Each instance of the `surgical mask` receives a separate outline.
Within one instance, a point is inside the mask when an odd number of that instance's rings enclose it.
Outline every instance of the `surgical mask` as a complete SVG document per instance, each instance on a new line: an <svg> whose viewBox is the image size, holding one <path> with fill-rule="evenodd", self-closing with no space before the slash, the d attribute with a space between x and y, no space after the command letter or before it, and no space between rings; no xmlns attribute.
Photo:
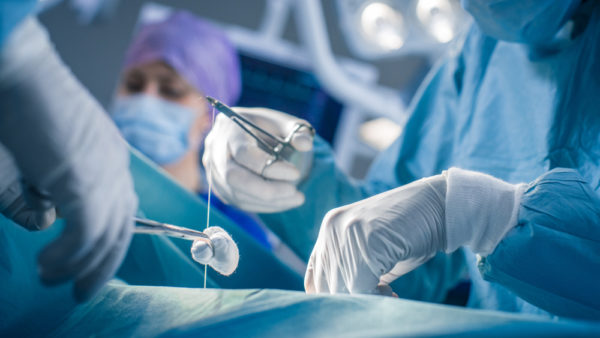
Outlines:
<svg viewBox="0 0 600 338"><path fill-rule="evenodd" d="M112 117L124 137L130 145L139 150L159 165L163 165L173 163L182 157L190 147L188 140L188 132L193 122L195 113L190 108L149 95L143 94L139 94L117 99L113 107Z"/></svg>
<svg viewBox="0 0 600 338"><path fill-rule="evenodd" d="M487 35L502 40L541 45L552 42L555 35L570 18L581 2L581 0L462 0L463 7L472 15L483 32Z"/></svg>

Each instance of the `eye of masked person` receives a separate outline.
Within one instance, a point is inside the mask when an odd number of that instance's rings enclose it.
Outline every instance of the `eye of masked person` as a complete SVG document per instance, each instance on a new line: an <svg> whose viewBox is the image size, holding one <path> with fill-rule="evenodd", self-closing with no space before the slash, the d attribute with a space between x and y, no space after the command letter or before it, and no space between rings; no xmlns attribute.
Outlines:
<svg viewBox="0 0 600 338"><path fill-rule="evenodd" d="M172 70L166 71L164 70L157 74L149 69L134 69L127 73L122 80L122 87L125 93L129 95L144 93L155 95L170 101L176 101L184 98L189 94L193 92L193 88L182 78Z"/></svg>

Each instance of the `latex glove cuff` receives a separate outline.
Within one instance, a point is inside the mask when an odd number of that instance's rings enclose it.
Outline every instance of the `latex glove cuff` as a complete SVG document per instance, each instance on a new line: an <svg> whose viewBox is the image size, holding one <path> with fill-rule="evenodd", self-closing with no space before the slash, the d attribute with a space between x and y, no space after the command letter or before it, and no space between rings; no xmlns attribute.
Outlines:
<svg viewBox="0 0 600 338"><path fill-rule="evenodd" d="M451 168L443 174L447 181L446 204L446 236L447 240L445 251L450 253L462 246L468 247L476 253L486 255L492 252L510 229L517 225L519 205L527 184L511 184L488 175L456 168Z"/></svg>

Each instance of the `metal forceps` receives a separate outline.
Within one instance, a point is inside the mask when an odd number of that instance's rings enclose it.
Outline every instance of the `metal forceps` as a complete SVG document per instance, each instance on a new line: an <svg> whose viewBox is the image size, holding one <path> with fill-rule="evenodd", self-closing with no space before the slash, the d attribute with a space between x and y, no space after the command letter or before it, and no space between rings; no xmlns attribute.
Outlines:
<svg viewBox="0 0 600 338"><path fill-rule="evenodd" d="M164 235L172 237L195 241L198 240L206 242L212 249L212 242L208 236L203 232L187 228L159 222L142 218L134 217L135 223L135 228L134 232L140 234L149 234Z"/></svg>
<svg viewBox="0 0 600 338"><path fill-rule="evenodd" d="M222 113L228 117L239 126L248 134L256 140L260 148L272 156L267 162L262 170L263 171L273 163L279 159L283 159L290 162L294 162L294 155L299 152L291 145L291 141L294 136L300 129L307 128L313 137L315 134L315 130L311 125L304 123L297 123L289 134L283 139L269 132L258 126L234 111L229 107L223 103L211 97L206 96L207 101L218 111Z"/></svg>

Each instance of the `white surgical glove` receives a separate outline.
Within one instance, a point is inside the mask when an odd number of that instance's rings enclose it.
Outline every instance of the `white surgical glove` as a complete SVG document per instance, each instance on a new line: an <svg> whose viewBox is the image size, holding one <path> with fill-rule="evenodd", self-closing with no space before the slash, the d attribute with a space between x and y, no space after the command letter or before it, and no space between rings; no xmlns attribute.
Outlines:
<svg viewBox="0 0 600 338"><path fill-rule="evenodd" d="M305 196L296 188L299 182L312 163L313 133L307 128L300 128L294 135L290 143L299 153L300 157L295 164L281 159L274 162L270 165L266 166L272 156L260 148L255 140L234 122L223 114L219 114L211 131L205 139L205 149L203 157L204 168L211 168L214 193L225 202L236 206L247 211L265 213L277 212L303 205ZM236 112L267 131L284 139L292 132L298 123L309 125L308 122L278 111L262 108L235 108Z"/></svg>
<svg viewBox="0 0 600 338"><path fill-rule="evenodd" d="M23 186L20 173L13 160L12 157L4 147L0 144L0 213L27 229L31 231L41 230L46 228L55 222L56 214L53 204L42 194L34 190L32 186Z"/></svg>
<svg viewBox="0 0 600 338"><path fill-rule="evenodd" d="M423 179L355 203L332 210L325 217L320 229L319 235L309 261L305 281L305 288L308 293L353 293L392 294L387 285L400 276L409 272L424 263L439 251L451 252L462 246L470 247L473 251L484 255L490 253L510 229L516 225L520 198L525 188L525 184L513 185L483 174L453 168L443 174Z"/></svg>
<svg viewBox="0 0 600 338"><path fill-rule="evenodd" d="M45 283L52 284L74 279L74 292L76 299L83 300L89 297L114 275L125 254L133 231L133 217L138 206L129 169L129 154L125 143L104 111L62 63L48 39L47 34L35 19L26 19L12 34L0 52L0 141L10 152L24 179L39 190L47 193L49 198L57 207L66 224L61 235L42 250L38 258L40 276Z"/></svg>

